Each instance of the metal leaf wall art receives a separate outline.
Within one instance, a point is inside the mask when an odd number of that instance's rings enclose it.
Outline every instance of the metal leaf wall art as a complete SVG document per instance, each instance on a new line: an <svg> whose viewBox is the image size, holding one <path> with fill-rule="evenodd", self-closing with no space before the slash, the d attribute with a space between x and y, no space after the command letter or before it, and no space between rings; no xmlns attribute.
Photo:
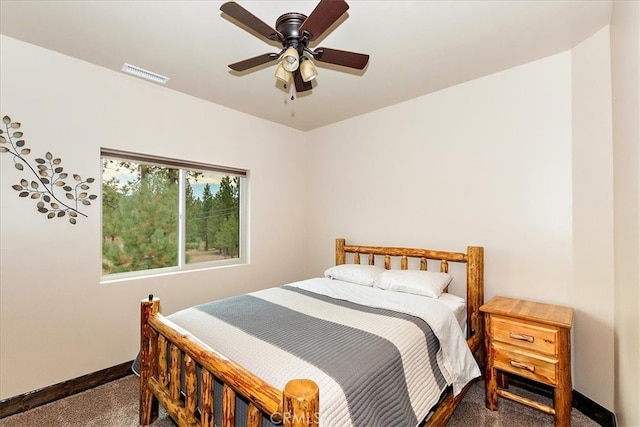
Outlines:
<svg viewBox="0 0 640 427"><path fill-rule="evenodd" d="M21 123L12 121L10 117L5 115L2 119L4 129L0 129L0 153L12 155L15 168L28 174L30 170L36 178L31 180L24 178L11 187L18 192L18 196L36 201L36 208L38 212L46 215L48 219L59 218L67 218L71 224L76 224L79 215L87 218L87 215L79 211L78 206L91 206L91 201L97 199L97 195L89 193L90 184L94 182L94 178L82 179L80 175L67 173L61 165L62 161L48 151L43 158L35 158L33 166L25 157L31 153L31 149L26 147L22 131L20 131Z"/></svg>

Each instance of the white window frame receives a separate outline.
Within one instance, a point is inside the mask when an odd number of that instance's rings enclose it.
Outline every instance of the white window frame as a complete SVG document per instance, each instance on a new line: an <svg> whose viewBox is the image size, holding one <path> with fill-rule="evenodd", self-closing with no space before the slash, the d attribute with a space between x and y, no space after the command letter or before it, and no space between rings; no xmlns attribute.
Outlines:
<svg viewBox="0 0 640 427"><path fill-rule="evenodd" d="M248 184L249 170L227 167L198 162L180 160L169 158L106 148L101 148L100 162L102 168L102 162L106 159L121 161L127 161L177 169L179 170L179 178L178 235L178 265L175 266L109 274L103 276L101 267L101 283L112 283L132 279L179 273L188 271L201 270L231 266L243 265L249 263L248 250L248 196ZM239 178L239 256L234 258L186 264L186 194L184 182L187 170L193 171L212 172ZM104 241L103 231L102 208L101 210L100 224L101 246L101 257L100 266L102 261L102 245ZM101 191L103 177L101 173Z"/></svg>

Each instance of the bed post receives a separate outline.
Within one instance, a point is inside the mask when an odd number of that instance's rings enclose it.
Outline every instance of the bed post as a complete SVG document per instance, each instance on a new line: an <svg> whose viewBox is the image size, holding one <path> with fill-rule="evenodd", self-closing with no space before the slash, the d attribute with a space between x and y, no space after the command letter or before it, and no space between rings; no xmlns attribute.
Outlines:
<svg viewBox="0 0 640 427"><path fill-rule="evenodd" d="M336 265L340 265L345 264L346 260L345 251L344 249L345 245L345 239L343 238L339 238L337 239L336 240L336 244L335 261Z"/></svg>
<svg viewBox="0 0 640 427"><path fill-rule="evenodd" d="M154 396L148 386L149 379L153 377L157 372L157 345L158 335L149 324L149 319L157 314L159 310L160 299L149 295L150 298L141 300L141 325L140 348L140 393L139 420L141 425L147 425L152 423L158 416L158 401Z"/></svg>
<svg viewBox="0 0 640 427"><path fill-rule="evenodd" d="M307 379L296 379L288 382L283 391L283 427L319 427L319 387L315 382Z"/></svg>
<svg viewBox="0 0 640 427"><path fill-rule="evenodd" d="M484 366L484 355L483 348L484 338L484 323L479 308L484 302L484 273L483 269L484 263L483 259L484 255L483 247L473 247L471 246L467 248L467 317L468 335L473 344L471 348L475 355L481 367Z"/></svg>

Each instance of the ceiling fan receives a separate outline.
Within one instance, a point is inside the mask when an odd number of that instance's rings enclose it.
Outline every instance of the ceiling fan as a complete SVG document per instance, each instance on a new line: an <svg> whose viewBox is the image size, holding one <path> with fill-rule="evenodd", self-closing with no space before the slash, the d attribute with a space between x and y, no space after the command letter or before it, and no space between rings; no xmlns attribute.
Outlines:
<svg viewBox="0 0 640 427"><path fill-rule="evenodd" d="M235 2L231 1L225 3L219 8L222 12L228 15L266 39L282 43L282 50L278 53L267 53L228 65L233 71L244 71L277 59L281 60L276 70L275 76L285 84L289 84L292 77L297 92L309 91L313 87L311 82L317 75L317 71L311 59L318 61L360 70L365 68L369 59L369 55L341 50L319 47L312 50L309 46L309 42L317 39L343 15L350 8L344 0L321 0L309 16L295 12L285 13L278 18L274 28L264 22Z"/></svg>

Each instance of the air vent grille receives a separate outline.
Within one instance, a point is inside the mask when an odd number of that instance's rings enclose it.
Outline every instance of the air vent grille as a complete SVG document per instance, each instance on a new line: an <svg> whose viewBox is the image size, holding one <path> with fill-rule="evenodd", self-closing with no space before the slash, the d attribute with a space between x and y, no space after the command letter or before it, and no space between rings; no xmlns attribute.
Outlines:
<svg viewBox="0 0 640 427"><path fill-rule="evenodd" d="M153 72L125 63L122 68L122 71L133 75L142 78L158 83L162 84L166 84L169 78Z"/></svg>

